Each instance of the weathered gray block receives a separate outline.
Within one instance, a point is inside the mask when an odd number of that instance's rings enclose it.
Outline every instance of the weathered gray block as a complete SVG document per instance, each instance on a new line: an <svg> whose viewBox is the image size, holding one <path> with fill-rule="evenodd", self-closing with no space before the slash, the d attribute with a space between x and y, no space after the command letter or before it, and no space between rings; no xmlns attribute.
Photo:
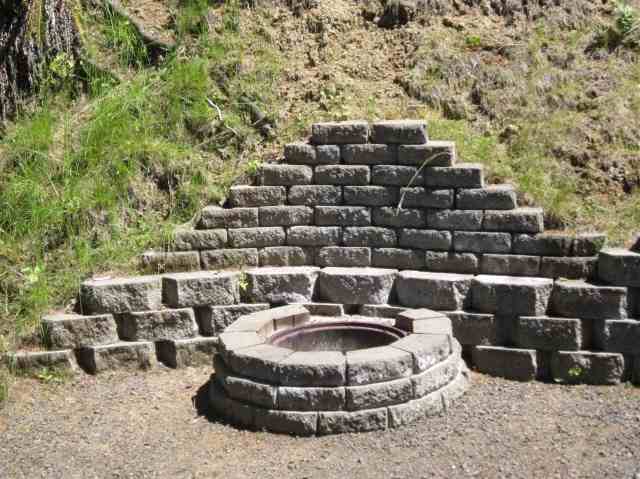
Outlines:
<svg viewBox="0 0 640 479"><path fill-rule="evenodd" d="M343 145L341 149L342 154L342 158L345 164L364 164L368 165L383 164L392 164L396 163L397 149L393 145L379 144L357 144L353 145Z"/></svg>
<svg viewBox="0 0 640 479"><path fill-rule="evenodd" d="M460 311L446 312L452 323L453 335L462 345L493 345L497 344L498 338L498 325L494 315L490 314L474 313Z"/></svg>
<svg viewBox="0 0 640 479"><path fill-rule="evenodd" d="M634 320L604 320L599 322L599 331L596 335L598 346L605 351L610 352L623 353L633 355L640 355L640 321Z"/></svg>
<svg viewBox="0 0 640 479"><path fill-rule="evenodd" d="M339 164L341 159L341 151L340 146L336 145L316 145L316 156L317 164Z"/></svg>
<svg viewBox="0 0 640 479"><path fill-rule="evenodd" d="M427 212L427 223L428 227L434 229L457 230L469 230L471 231L480 230L482 226L483 212L480 210L431 210Z"/></svg>
<svg viewBox="0 0 640 479"><path fill-rule="evenodd" d="M524 277L479 275L472 280L471 293L473 309L479 312L494 313L510 316L542 316L546 314L553 286L553 281L549 279Z"/></svg>
<svg viewBox="0 0 640 479"><path fill-rule="evenodd" d="M267 408L271 408L275 409L276 405L276 401L277 387L270 385L261 383L244 378L233 376L227 376L223 381L223 387L228 395L232 398L247 403ZM215 373L218 373L218 368Z"/></svg>
<svg viewBox="0 0 640 479"><path fill-rule="evenodd" d="M287 244L294 246L322 246L339 245L341 241L342 232L340 227L327 227L305 226L294 226L287 229Z"/></svg>
<svg viewBox="0 0 640 479"><path fill-rule="evenodd" d="M387 228L377 227L345 227L343 231L343 244L346 246L358 246L381 247L394 247L397 243L397 239L395 230Z"/></svg>
<svg viewBox="0 0 640 479"><path fill-rule="evenodd" d="M484 188L464 189L457 190L456 203L456 207L461 209L496 210L509 210L517 208L517 195L513 186L508 184L503 185L491 185Z"/></svg>
<svg viewBox="0 0 640 479"><path fill-rule="evenodd" d="M523 233L541 233L544 229L543 212L541 208L519 208L511 210L489 210L485 211L484 218L483 229L491 231L501 231Z"/></svg>
<svg viewBox="0 0 640 479"><path fill-rule="evenodd" d="M139 276L128 278L100 279L87 280L81 284L80 291L81 310L83 314L122 313L132 311L149 310L158 309L162 304L161 276Z"/></svg>
<svg viewBox="0 0 640 479"><path fill-rule="evenodd" d="M427 187L438 188L482 188L484 185L483 172L483 168L481 164L461 163L452 167L433 167L425 168L424 172L425 184Z"/></svg>
<svg viewBox="0 0 640 479"><path fill-rule="evenodd" d="M446 251L450 249L452 244L452 234L448 231L427 230L417 229L401 229L399 237L399 246L405 248L413 248L427 250L441 250Z"/></svg>
<svg viewBox="0 0 640 479"><path fill-rule="evenodd" d="M226 209L216 206L207 206L201 210L200 218L197 227L200 229L238 228L251 227L255 227L259 226L258 215L258 210L255 208L240 208Z"/></svg>
<svg viewBox="0 0 640 479"><path fill-rule="evenodd" d="M321 303L317 302L315 303L298 303L298 305L302 306L309 311L310 315L315 316L326 316L334 318L338 318L344 315L344 309L342 304L332 303Z"/></svg>
<svg viewBox="0 0 640 479"><path fill-rule="evenodd" d="M460 370L460 348L458 345L458 350L454 352L447 358L439 363L416 375L411 378L414 388L416 398L420 398L436 391L443 387L454 379Z"/></svg>
<svg viewBox="0 0 640 479"><path fill-rule="evenodd" d="M418 171L418 168L410 166L388 165L373 165L371 171L371 183L374 185L388 186L403 187L422 186L424 182L424 178L423 173Z"/></svg>
<svg viewBox="0 0 640 479"><path fill-rule="evenodd" d="M226 328L226 332L252 332L263 338L270 336L276 330L290 329L291 327L304 325L309 321L310 317L309 311L304 307L297 305L286 305L270 309L253 312L243 316Z"/></svg>
<svg viewBox="0 0 640 479"><path fill-rule="evenodd" d="M195 337L197 338L174 340L170 340L160 341L156 343L157 359L167 366L173 368L181 368L191 366L207 366L211 365L213 357L217 350L218 341L217 338L213 338Z"/></svg>
<svg viewBox="0 0 640 479"><path fill-rule="evenodd" d="M319 226L369 226L371 223L371 214L369 208L360 206L319 206L315 208L315 223Z"/></svg>
<svg viewBox="0 0 640 479"><path fill-rule="evenodd" d="M206 230L202 229L196 230L184 229L180 229L175 232L173 244L174 249L181 251L224 248L227 242L227 231L224 229L214 229Z"/></svg>
<svg viewBox="0 0 640 479"><path fill-rule="evenodd" d="M372 251L372 266L379 268L406 269L420 269L424 267L424 253L418 250L395 248L374 248Z"/></svg>
<svg viewBox="0 0 640 479"><path fill-rule="evenodd" d="M468 231L455 231L453 239L453 247L455 251L463 252L482 253L509 253L511 250L511 235L508 233L496 233Z"/></svg>
<svg viewBox="0 0 640 479"><path fill-rule="evenodd" d="M494 346L475 346L472 352L473 362L478 371L492 376L521 381L531 381L536 379L538 368L536 351L531 349L519 349Z"/></svg>
<svg viewBox="0 0 640 479"><path fill-rule="evenodd" d="M256 414L260 409L233 399L227 396L223 389L217 382L211 380L209 390L209 397L211 409L232 423L245 428L254 428Z"/></svg>
<svg viewBox="0 0 640 479"><path fill-rule="evenodd" d="M73 350L69 349L68 350L50 351L24 352L10 353L3 359L11 370L23 372L37 372L43 368L52 369L63 371L76 371L76 362Z"/></svg>
<svg viewBox="0 0 640 479"><path fill-rule="evenodd" d="M231 207L254 207L280 205L285 203L286 197L286 188L282 186L251 186L241 185L231 187L229 193L228 199Z"/></svg>
<svg viewBox="0 0 640 479"><path fill-rule="evenodd" d="M127 369L141 369L145 370L154 367L157 363L154 343L150 342L120 342L114 344L88 347L77 350L77 356L78 362L82 368L90 374L94 374L108 370Z"/></svg>
<svg viewBox="0 0 640 479"><path fill-rule="evenodd" d="M378 430L383 430L387 428L387 408L350 412L336 411L318 412L318 426L317 433L321 435L343 433L364 432Z"/></svg>
<svg viewBox="0 0 640 479"><path fill-rule="evenodd" d="M540 317L528 317L524 316L517 319L514 334L514 342L518 347L542 350L581 350L583 343L582 325L580 319Z"/></svg>
<svg viewBox="0 0 640 479"><path fill-rule="evenodd" d="M334 122L316 123L312 125L312 131L311 142L314 144L354 144L367 143L369 132L369 124L365 121L347 121L343 122Z"/></svg>
<svg viewBox="0 0 640 479"><path fill-rule="evenodd" d="M231 269L239 269L246 267L258 266L258 250L255 248L246 248L242 249L223 249L206 251L202 251L200 255L202 263L202 268L206 270Z"/></svg>
<svg viewBox="0 0 640 479"><path fill-rule="evenodd" d="M316 262L319 266L352 267L366 267L371 266L371 249L366 247L344 247L331 246L319 248L317 255Z"/></svg>
<svg viewBox="0 0 640 479"><path fill-rule="evenodd" d="M584 257L597 256L605 245L607 238L606 234L596 233L581 233L575 237L573 241L571 254L574 256Z"/></svg>
<svg viewBox="0 0 640 479"><path fill-rule="evenodd" d="M269 247L261 249L259 253L259 262L260 266L294 266L313 265L315 260L315 254L312 248L305 248L294 246L279 246L277 247Z"/></svg>
<svg viewBox="0 0 640 479"><path fill-rule="evenodd" d="M408 208L438 208L445 209L452 208L454 204L454 190L450 189L426 189L422 187L412 187L408 188L400 188L400 196L402 200L402 206Z"/></svg>
<svg viewBox="0 0 640 479"><path fill-rule="evenodd" d="M166 272L178 272L200 270L200 255L198 251L170 252L163 252L147 251L140 256L140 266L142 271L153 274L158 274Z"/></svg>
<svg viewBox="0 0 640 479"><path fill-rule="evenodd" d="M359 386L350 386L346 388L346 410L353 411L382 407L406 402L414 398L414 391L411 378L405 378L386 382Z"/></svg>
<svg viewBox="0 0 640 479"><path fill-rule="evenodd" d="M405 208L398 210L393 207L380 207L372 209L372 221L375 226L384 226L398 228L421 228L426 226L426 216L424 210L418 209L405 209Z"/></svg>
<svg viewBox="0 0 640 479"><path fill-rule="evenodd" d="M49 315L42 318L42 324L48 346L57 349L70 349L93 345L100 345L113 343L118 341L118 337L116 323L112 315L108 314L103 315L85 316L74 314L58 314L54 315Z"/></svg>
<svg viewBox="0 0 640 479"><path fill-rule="evenodd" d="M316 153L316 148L312 145L305 143L298 142L298 143L285 144L284 149L284 156L286 163L293 164L304 164L313 165L318 164Z"/></svg>
<svg viewBox="0 0 640 479"><path fill-rule="evenodd" d="M622 249L607 249L600 252L597 265L598 277L610 284L621 286L625 286L640 287L640 253L638 253Z"/></svg>
<svg viewBox="0 0 640 479"><path fill-rule="evenodd" d="M407 378L411 376L413 371L413 358L410 352L387 346L378 347L359 350L349 351L346 354L346 385L355 386L376 383L380 383L401 378Z"/></svg>
<svg viewBox="0 0 640 479"><path fill-rule="evenodd" d="M397 205L399 196L399 191L397 187L374 186L343 186L344 203L350 205L375 206L393 206Z"/></svg>
<svg viewBox="0 0 640 479"><path fill-rule="evenodd" d="M405 331L418 334L437 334L452 335L452 327L450 319L443 313L428 309L423 308L421 309L408 309L398 314L395 323L396 327Z"/></svg>
<svg viewBox="0 0 640 479"><path fill-rule="evenodd" d="M344 304L384 304L388 303L396 272L392 269L362 268L324 268L320 273L318 280L319 295L323 300Z"/></svg>
<svg viewBox="0 0 640 479"><path fill-rule="evenodd" d="M263 207L259 208L260 225L264 227L283 226L308 225L313 223L313 208L305 206L294 206L289 205L285 206L277 206Z"/></svg>
<svg viewBox="0 0 640 479"><path fill-rule="evenodd" d="M411 144L423 144L427 142L426 122L419 120L389 120L374 122L371 126L371 132L372 142L381 144L385 143L410 145Z"/></svg>
<svg viewBox="0 0 640 479"><path fill-rule="evenodd" d="M443 409L443 403L440 392L436 392L414 400L405 403L388 407L388 419L390 428L396 428L408 425L422 419L439 414Z"/></svg>
<svg viewBox="0 0 640 479"><path fill-rule="evenodd" d="M245 272L247 284L246 289L243 293L250 302L273 303L298 303L311 302L313 295L316 280L318 276L319 268L308 266L300 267L272 267L249 270Z"/></svg>
<svg viewBox="0 0 640 479"><path fill-rule="evenodd" d="M271 246L279 246L284 244L286 237L283 227L260 227L258 228L246 228L232 229L228 230L229 238L229 243L232 248L257 248Z"/></svg>
<svg viewBox="0 0 640 479"><path fill-rule="evenodd" d="M406 311L405 307L389 305L373 305L367 304L365 305L361 305L359 309L359 315L364 316L368 316L378 318L395 318L400 312Z"/></svg>
<svg viewBox="0 0 640 479"><path fill-rule="evenodd" d="M426 251L425 256L425 269L429 271L457 273L466 274L477 273L479 269L479 259L475 254L469 253L458 253L442 252Z"/></svg>
<svg viewBox="0 0 640 479"><path fill-rule="evenodd" d="M444 411L449 410L454 402L464 394L470 385L469 371L464 363L462 363L458 374L453 381L452 381L440 390Z"/></svg>
<svg viewBox="0 0 640 479"><path fill-rule="evenodd" d="M163 276L162 281L164 302L171 307L176 308L210 305L224 305L237 303L239 298L239 285L237 273L223 272L204 272L178 273Z"/></svg>
<svg viewBox="0 0 640 479"><path fill-rule="evenodd" d="M610 353L603 353L584 351L560 351L552 354L551 361L551 373L554 381L566 383L582 383L599 385L616 384L620 383L624 372L624 358L622 354Z"/></svg>
<svg viewBox="0 0 640 479"><path fill-rule="evenodd" d="M345 355L340 352L330 351L316 351L312 352L295 352L278 362L279 384L286 386L325 387L334 386L341 386L346 384L346 366Z"/></svg>
<svg viewBox="0 0 640 479"><path fill-rule="evenodd" d="M165 339L182 339L191 338L197 335L198 331L198 326L195 319L194 311L190 308L184 308L182 309L170 309L154 311L134 312L122 315L120 321L120 334L122 339L130 341L155 341Z"/></svg>
<svg viewBox="0 0 640 479"><path fill-rule="evenodd" d="M292 354L291 350L264 343L264 339L254 334L255 338L251 340L250 333L235 333L225 332L220 335L219 349L229 370L233 371L239 375L251 377L271 384L276 384L280 381L279 362L284 360Z"/></svg>
<svg viewBox="0 0 640 479"><path fill-rule="evenodd" d="M527 276L537 276L540 272L540 267L541 259L537 256L501 254L484 254L481 259L480 268L480 273L485 274Z"/></svg>
<svg viewBox="0 0 640 479"><path fill-rule="evenodd" d="M370 174L369 167L364 165L322 165L315 168L315 183L319 185L367 185L370 181Z"/></svg>
<svg viewBox="0 0 640 479"><path fill-rule="evenodd" d="M343 410L345 405L345 387L290 387L280 386L278 389L278 409L294 411L332 411Z"/></svg>
<svg viewBox="0 0 640 479"><path fill-rule="evenodd" d="M255 427L259 430L266 430L277 433L290 434L298 436L311 436L315 434L318 422L318 412L280 411L257 409L255 415Z"/></svg>
<svg viewBox="0 0 640 479"><path fill-rule="evenodd" d="M443 360L451 354L453 340L452 342L450 334L411 334L393 343L390 347L410 353L413 360L413 372L417 374L424 371ZM436 319L439 327L442 327L442 321Z"/></svg>
<svg viewBox="0 0 640 479"><path fill-rule="evenodd" d="M400 271L395 285L399 303L405 306L417 308L421 307L442 310L457 310L462 309L468 301L468 296L473 276L448 273L441 273L410 271Z"/></svg>
<svg viewBox="0 0 640 479"><path fill-rule="evenodd" d="M327 205L336 205L342 203L342 190L340 186L322 185L302 185L298 186L293 186L289 189L288 198L289 203L293 205L304 205L308 206Z"/></svg>
<svg viewBox="0 0 640 479"><path fill-rule="evenodd" d="M513 246L513 252L517 254L544 256L569 256L573 239L570 235L544 233L536 235L518 234L514 235Z"/></svg>
<svg viewBox="0 0 640 479"><path fill-rule="evenodd" d="M196 318L199 325L201 333L206 336L213 336L221 333L241 316L264 310L269 309L269 303L258 303L256 304L242 304L222 306L218 306L212 305L199 307L195 309Z"/></svg>
<svg viewBox="0 0 640 479"><path fill-rule="evenodd" d="M450 167L456 162L456 154L455 143L447 141L433 141L420 145L400 145L398 148L398 163L404 165L409 165L420 166L424 165L434 167Z"/></svg>
<svg viewBox="0 0 640 479"><path fill-rule="evenodd" d="M592 278L596 275L596 271L599 257L543 257L541 261L540 272L541 276L552 278L581 279L587 279Z"/></svg>
<svg viewBox="0 0 640 479"><path fill-rule="evenodd" d="M287 186L311 184L313 179L313 170L310 166L300 165L274 164L264 164L260 166L258 174L258 180L260 185L269 186Z"/></svg>
<svg viewBox="0 0 640 479"><path fill-rule="evenodd" d="M627 289L622 287L606 286L601 286L577 280L558 280L554 286L550 306L553 313L560 316L587 319L623 319L627 318L629 307L627 300Z"/></svg>

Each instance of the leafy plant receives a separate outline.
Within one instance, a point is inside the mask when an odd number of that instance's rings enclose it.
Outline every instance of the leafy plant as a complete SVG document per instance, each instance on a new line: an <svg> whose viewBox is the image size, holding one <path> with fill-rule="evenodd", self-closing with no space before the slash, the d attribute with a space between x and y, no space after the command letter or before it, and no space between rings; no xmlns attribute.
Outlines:
<svg viewBox="0 0 640 479"><path fill-rule="evenodd" d="M465 45L469 48L474 49L478 49L482 47L482 40L480 36L476 35L467 35L465 38Z"/></svg>

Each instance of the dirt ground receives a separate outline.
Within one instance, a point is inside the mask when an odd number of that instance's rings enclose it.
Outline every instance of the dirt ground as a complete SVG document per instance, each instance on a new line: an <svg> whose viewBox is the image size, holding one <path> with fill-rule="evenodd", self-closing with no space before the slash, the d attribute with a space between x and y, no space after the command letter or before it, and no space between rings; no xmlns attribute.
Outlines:
<svg viewBox="0 0 640 479"><path fill-rule="evenodd" d="M136 478L159 477L184 478L342 478L346 477L423 478L476 477L505 478L640 478L640 450L637 443L640 432L640 389L624 385L617 387L571 387L538 383L524 384L472 374L473 386L449 413L399 430L313 438L296 438L262 432L241 431L206 416L201 399L211 368L192 368L181 370L160 369L150 373L120 373L95 377L82 375L64 385L49 385L22 378L13 386L10 400L0 412L0 478Z"/></svg>

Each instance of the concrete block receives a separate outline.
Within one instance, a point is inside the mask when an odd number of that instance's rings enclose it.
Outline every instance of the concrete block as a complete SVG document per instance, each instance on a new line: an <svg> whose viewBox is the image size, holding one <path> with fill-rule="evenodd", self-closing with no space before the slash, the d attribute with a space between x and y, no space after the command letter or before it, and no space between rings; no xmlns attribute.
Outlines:
<svg viewBox="0 0 640 479"><path fill-rule="evenodd" d="M407 310L406 308L401 306L388 305L384 304L380 305L375 305L368 304L364 305L361 305L359 309L359 315L364 316L368 316L376 318L395 318L400 313Z"/></svg>
<svg viewBox="0 0 640 479"><path fill-rule="evenodd" d="M287 229L287 244L294 246L324 246L339 245L342 237L342 232L340 227L328 227L306 226L294 226Z"/></svg>
<svg viewBox="0 0 640 479"><path fill-rule="evenodd" d="M10 353L3 359L11 370L24 373L36 373L44 368L53 369L60 371L68 371L72 372L76 370L76 361L73 350L69 349L68 350L50 351L36 351Z"/></svg>
<svg viewBox="0 0 640 479"><path fill-rule="evenodd" d="M446 209L453 208L454 204L454 190L450 189L426 189L422 187L414 187L404 188L400 188L400 197L402 200L402 206L408 208L437 208Z"/></svg>
<svg viewBox="0 0 640 479"><path fill-rule="evenodd" d="M498 344L499 333L498 332L498 322L493 314L472 313L463 311L446 312L452 324L453 335L459 343L465 346L478 345L493 345Z"/></svg>
<svg viewBox="0 0 640 479"><path fill-rule="evenodd" d="M234 208L239 207L253 207L281 205L285 203L286 197L286 188L282 186L251 186L242 185L230 187L228 199L230 206Z"/></svg>
<svg viewBox="0 0 640 479"><path fill-rule="evenodd" d="M299 267L272 267L249 270L245 272L247 285L244 295L251 302L276 304L281 303L303 303L312 301L316 280L318 276L319 268L307 266Z"/></svg>
<svg viewBox="0 0 640 479"><path fill-rule="evenodd" d="M545 256L569 256L573 239L570 235L546 233L534 235L522 234L515 234L513 242L513 252L516 254Z"/></svg>
<svg viewBox="0 0 640 479"><path fill-rule="evenodd" d="M400 230L399 241L399 246L405 248L411 248L427 250L441 250L446 251L451 249L452 241L452 234L448 231L429 230L417 229L409 229L405 228Z"/></svg>
<svg viewBox="0 0 640 479"><path fill-rule="evenodd" d="M392 145L380 144L357 144L353 145L343 145L341 149L342 154L342 158L345 164L363 164L367 165L386 164L392 164L397 163L397 148Z"/></svg>
<svg viewBox="0 0 640 479"><path fill-rule="evenodd" d="M387 408L349 412L344 411L318 412L318 425L317 434L322 435L344 433L364 432L378 430L383 430L387 428Z"/></svg>
<svg viewBox="0 0 640 479"><path fill-rule="evenodd" d="M424 308L420 309L408 309L398 314L394 325L398 328L411 333L420 334L435 334L452 335L452 327L450 319L443 313Z"/></svg>
<svg viewBox="0 0 640 479"><path fill-rule="evenodd" d="M598 277L610 284L622 286L640 287L640 253L622 249L607 249L600 252L597 265Z"/></svg>
<svg viewBox="0 0 640 479"><path fill-rule="evenodd" d="M226 229L215 229L207 230L201 229L197 230L185 229L180 229L175 232L173 243L173 248L179 251L199 250L225 248L228 239Z"/></svg>
<svg viewBox="0 0 640 479"><path fill-rule="evenodd" d="M167 366L173 368L180 368L192 366L207 366L211 365L213 357L217 350L218 341L217 338L211 338L197 337L195 338L175 340L165 340L156 343L157 356L160 361Z"/></svg>
<svg viewBox="0 0 640 479"><path fill-rule="evenodd" d="M308 310L311 316L326 316L336 318L340 317L344 315L344 309L342 304L332 303L322 303L317 302L313 303L296 303L301 306Z"/></svg>
<svg viewBox="0 0 640 479"><path fill-rule="evenodd" d="M469 387L470 383L469 371L466 365L462 364L459 372L455 379L440 390L443 406L445 412L451 408L452 404L464 394Z"/></svg>
<svg viewBox="0 0 640 479"><path fill-rule="evenodd" d="M372 251L372 265L377 268L408 269L423 269L425 261L423 252L418 250L395 248L374 248Z"/></svg>
<svg viewBox="0 0 640 479"><path fill-rule="evenodd" d="M329 351L311 351L307 352L295 352L278 362L279 383L284 386L326 387L333 386L341 386L346 384L346 374L347 376L345 355L341 352Z"/></svg>
<svg viewBox="0 0 640 479"><path fill-rule="evenodd" d="M430 167L424 169L425 186L432 188L481 188L484 186L483 169L481 164L461 163L452 167Z"/></svg>
<svg viewBox="0 0 640 479"><path fill-rule="evenodd" d="M277 247L269 247L261 249L259 253L259 262L260 266L294 266L313 265L315 260L315 253L312 248L306 248L294 246L279 246Z"/></svg>
<svg viewBox="0 0 640 479"><path fill-rule="evenodd" d="M595 277L598 263L598 257L543 257L541 261L540 275L545 277L554 278L579 279L589 279Z"/></svg>
<svg viewBox="0 0 640 479"><path fill-rule="evenodd" d="M371 214L369 208L360 206L319 206L315 208L315 223L319 226L369 226L371 223Z"/></svg>
<svg viewBox="0 0 640 479"><path fill-rule="evenodd" d="M526 276L537 276L540 272L540 265L541 259L537 256L502 254L484 254L481 259L480 266L480 272L483 274L505 275Z"/></svg>
<svg viewBox="0 0 640 479"><path fill-rule="evenodd" d="M407 378L411 376L413 372L413 358L410 352L387 346L378 347L351 351L346 352L346 384L350 386L355 386L376 383L381 383L401 378Z"/></svg>
<svg viewBox="0 0 640 479"><path fill-rule="evenodd" d="M581 233L575 237L572 243L572 248L571 253L573 256L584 257L590 257L597 256L600 251L602 250L605 245L607 238L606 234L596 233Z"/></svg>
<svg viewBox="0 0 640 479"><path fill-rule="evenodd" d="M623 355L614 353L604 353L585 351L559 351L552 354L551 361L551 373L554 381L565 383L576 383L600 385L605 385L618 384L622 379L625 368Z"/></svg>
<svg viewBox="0 0 640 479"><path fill-rule="evenodd" d="M278 164L267 164L260 165L258 173L258 181L260 185L267 186L289 186L311 184L313 180L313 170L311 167L304 165Z"/></svg>
<svg viewBox="0 0 640 479"><path fill-rule="evenodd" d="M170 252L161 252L149 251L142 254L140 258L140 266L142 271L151 274L158 274L168 272L175 272L194 271L200 269L200 255L198 251Z"/></svg>
<svg viewBox="0 0 640 479"><path fill-rule="evenodd" d="M120 335L124 340L133 341L155 341L165 339L185 339L195 337L198 333L198 326L195 319L194 311L190 308L185 308L181 309L168 309L155 311L133 312L122 315L120 319Z"/></svg>
<svg viewBox="0 0 640 479"><path fill-rule="evenodd" d="M432 140L427 143L419 145L400 145L398 148L398 163L404 165L440 167L452 167L456 160L456 152L455 143L447 141L434 141Z"/></svg>
<svg viewBox="0 0 640 479"><path fill-rule="evenodd" d="M308 206L327 205L337 205L342 203L342 190L340 186L322 185L300 185L298 186L293 186L289 189L288 200L291 205L304 205Z"/></svg>
<svg viewBox="0 0 640 479"><path fill-rule="evenodd" d="M258 208L238 208L226 209L216 206L207 206L201 210L200 217L197 227L199 229L205 229L236 228L255 227L259 226Z"/></svg>
<svg viewBox="0 0 640 479"><path fill-rule="evenodd" d="M471 285L471 293L473 309L478 312L493 313L509 316L544 316L547 310L553 286L553 281L549 279L524 277L478 275L474 278Z"/></svg>
<svg viewBox="0 0 640 479"><path fill-rule="evenodd" d="M158 309L162 303L161 276L139 276L127 278L91 279L82 283L80 289L81 310L83 314L122 313L132 311L151 310Z"/></svg>
<svg viewBox="0 0 640 479"><path fill-rule="evenodd" d="M611 352L622 353L630 355L640 355L640 321L634 320L602 320L599 325L598 344L604 351Z"/></svg>
<svg viewBox="0 0 640 479"><path fill-rule="evenodd" d="M352 386L346 387L346 410L353 411L388 406L409 401L414 398L414 391L411 377L386 382L357 386Z"/></svg>
<svg viewBox="0 0 640 479"><path fill-rule="evenodd" d="M189 273L178 273L162 276L163 299L166 304L173 308L181 308L197 306L234 304L238 302L239 296L239 282L237 273L225 272L209 272L204 271Z"/></svg>
<svg viewBox="0 0 640 479"><path fill-rule="evenodd" d="M423 144L427 142L426 122L419 120L390 120L374 122L371 126L371 135L373 143L388 144L401 144L405 145L414 144Z"/></svg>
<svg viewBox="0 0 640 479"><path fill-rule="evenodd" d="M232 248L256 248L272 246L279 246L284 244L286 237L283 227L260 227L258 228L246 228L232 229L228 230L229 238L229 243Z"/></svg>
<svg viewBox="0 0 640 479"><path fill-rule="evenodd" d="M366 247L345 247L330 246L320 248L317 254L316 263L320 266L351 267L366 267L371 266L371 249Z"/></svg>
<svg viewBox="0 0 640 479"><path fill-rule="evenodd" d="M418 168L410 166L388 165L373 165L371 171L371 183L375 185L399 187L403 187L422 186L424 182L424 177L422 173L418 171Z"/></svg>
<svg viewBox="0 0 640 479"><path fill-rule="evenodd" d="M409 353L413 361L413 373L417 374L426 370L443 360L451 354L452 341L450 334L411 334L393 343L390 347L396 349ZM442 326L441 320L433 319L436 321Z"/></svg>
<svg viewBox="0 0 640 479"><path fill-rule="evenodd" d="M77 356L78 362L82 368L90 374L94 374L109 370L129 369L139 369L146 370L154 367L157 363L154 343L150 342L120 342L115 344L85 347L77 350Z"/></svg>
<svg viewBox="0 0 640 479"><path fill-rule="evenodd" d="M304 164L313 165L318 164L316 156L316 150L314 145L299 142L297 143L286 144L284 147L284 154L285 162L291 164Z"/></svg>
<svg viewBox="0 0 640 479"><path fill-rule="evenodd" d="M305 206L294 206L289 205L285 206L272 206L259 208L260 225L263 227L286 226L305 225L309 225L313 223L313 208Z"/></svg>
<svg viewBox="0 0 640 479"><path fill-rule="evenodd" d="M627 301L627 289L622 287L606 286L601 286L583 281L571 280L557 280L554 286L550 306L553 313L560 316L587 319L627 319L630 307Z"/></svg>
<svg viewBox="0 0 640 479"><path fill-rule="evenodd" d="M429 368L421 373L416 375L411 378L414 388L415 394L415 398L420 398L436 391L440 389L452 381L459 373L461 360L459 349L444 360Z"/></svg>
<svg viewBox="0 0 640 479"><path fill-rule="evenodd" d="M343 244L346 246L367 246L376 248L393 247L397 245L397 239L395 230L389 228L375 227L345 227L343 231Z"/></svg>
<svg viewBox="0 0 640 479"><path fill-rule="evenodd" d="M318 412L279 411L258 409L255 415L255 427L259 430L267 430L273 432L287 434L292 434L298 436L311 436L315 434L318 422Z"/></svg>
<svg viewBox="0 0 640 479"><path fill-rule="evenodd" d="M254 378L260 381L276 385L280 380L279 363L284 360L292 354L291 350L264 343L264 339L253 333L234 333L225 332L220 335L219 349L229 369L239 375ZM250 339L253 334L254 340Z"/></svg>
<svg viewBox="0 0 640 479"><path fill-rule="evenodd" d="M544 229L543 210L540 208L519 208L511 210L485 210L483 228L484 230L493 231L525 233L541 233Z"/></svg>
<svg viewBox="0 0 640 479"><path fill-rule="evenodd" d="M508 233L496 233L468 231L455 231L453 238L453 247L455 251L462 252L499 254L500 253L509 253L511 250L511 235Z"/></svg>
<svg viewBox="0 0 640 479"><path fill-rule="evenodd" d="M473 276L448 273L441 273L410 271L400 271L396 281L396 292L400 305L416 308L427 308L441 310L458 310L463 308L469 300L468 296Z"/></svg>
<svg viewBox="0 0 640 479"><path fill-rule="evenodd" d="M389 269L365 268L326 268L320 271L318 282L319 296L324 300L344 304L384 304L388 303L397 270Z"/></svg>
<svg viewBox="0 0 640 479"><path fill-rule="evenodd" d="M229 249L223 249L206 251L202 251L200 254L203 269L208 270L237 269L241 269L245 267L251 267L258 266L258 250L255 248L233 248Z"/></svg>
<svg viewBox="0 0 640 479"><path fill-rule="evenodd" d="M198 307L195 310L197 321L200 327L201 334L208 336L213 336L221 333L241 316L264 310L269 309L269 303L259 303L255 304L244 304L217 306L213 305Z"/></svg>
<svg viewBox="0 0 640 479"><path fill-rule="evenodd" d="M312 131L311 142L316 145L325 144L354 144L367 143L369 134L369 124L365 121L346 121L344 122L334 122L316 123L312 125Z"/></svg>
<svg viewBox="0 0 640 479"><path fill-rule="evenodd" d="M364 165L322 165L315 168L315 182L319 185L348 185L352 186L361 185L366 185L370 183L370 171L368 166Z"/></svg>
<svg viewBox="0 0 640 479"><path fill-rule="evenodd" d="M426 226L426 216L424 210L418 209L398 209L391 207L378 207L372 209L372 221L375 226L391 227L396 228L422 228Z"/></svg>
<svg viewBox="0 0 640 479"><path fill-rule="evenodd" d="M438 272L445 272L465 274L471 274L479 272L479 257L471 253L458 253L444 252L426 251L425 256L425 269L429 271Z"/></svg>
<svg viewBox="0 0 640 479"><path fill-rule="evenodd" d="M397 206L399 198L399 189L396 187L374 186L344 186L343 189L344 200L345 204L350 205L375 206Z"/></svg>
<svg viewBox="0 0 640 479"><path fill-rule="evenodd" d="M222 383L226 393L233 399L265 408L276 409L276 401L277 387L271 385L258 382L245 378L233 376L226 376ZM215 372L218 373L217 367Z"/></svg>
<svg viewBox="0 0 640 479"><path fill-rule="evenodd" d="M56 314L42 317L42 325L46 340L48 346L55 349L71 349L93 345L98 345L114 343L118 341L118 337L116 323L112 315L108 314L89 316L83 316L75 314Z"/></svg>
<svg viewBox="0 0 640 479"><path fill-rule="evenodd" d="M339 164L341 159L341 150L340 146L336 145L316 145L316 156L317 164Z"/></svg>
<svg viewBox="0 0 640 479"><path fill-rule="evenodd" d="M523 316L517 319L514 334L514 341L517 347L551 351L564 350L580 350L585 344L583 341L582 322L578 319L566 318L532 317Z"/></svg>
<svg viewBox="0 0 640 479"><path fill-rule="evenodd" d="M421 419L439 414L443 409L443 403L440 392L436 392L414 400L404 403L388 407L388 419L390 428L396 428L405 426L414 423Z"/></svg>
<svg viewBox="0 0 640 479"><path fill-rule="evenodd" d="M427 213L427 224L429 228L436 229L472 231L476 231L482 229L483 213L481 210L429 210Z"/></svg>
<svg viewBox="0 0 640 479"><path fill-rule="evenodd" d="M517 208L517 195L513 185L506 184L502 185L490 185L483 188L463 189L458 189L456 197L456 207L465 210L509 210Z"/></svg>
<svg viewBox="0 0 640 479"><path fill-rule="evenodd" d="M292 387L280 386L278 389L278 409L293 411L332 411L343 410L345 405L345 387Z"/></svg>
<svg viewBox="0 0 640 479"><path fill-rule="evenodd" d="M536 351L531 349L519 349L494 346L475 346L472 353L474 366L482 373L494 376L520 381L530 381L535 380L538 372L537 355Z"/></svg>

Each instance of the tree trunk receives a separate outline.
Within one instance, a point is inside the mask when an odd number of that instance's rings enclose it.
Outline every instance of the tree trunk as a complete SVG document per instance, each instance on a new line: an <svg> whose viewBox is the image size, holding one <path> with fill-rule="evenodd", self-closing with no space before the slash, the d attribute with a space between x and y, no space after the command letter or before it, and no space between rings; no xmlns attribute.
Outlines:
<svg viewBox="0 0 640 479"><path fill-rule="evenodd" d="M0 0L0 123L14 115L18 104L22 99L36 91L47 64L61 54L67 54L70 60L75 62L79 57L81 43L78 30L68 0Z"/></svg>

